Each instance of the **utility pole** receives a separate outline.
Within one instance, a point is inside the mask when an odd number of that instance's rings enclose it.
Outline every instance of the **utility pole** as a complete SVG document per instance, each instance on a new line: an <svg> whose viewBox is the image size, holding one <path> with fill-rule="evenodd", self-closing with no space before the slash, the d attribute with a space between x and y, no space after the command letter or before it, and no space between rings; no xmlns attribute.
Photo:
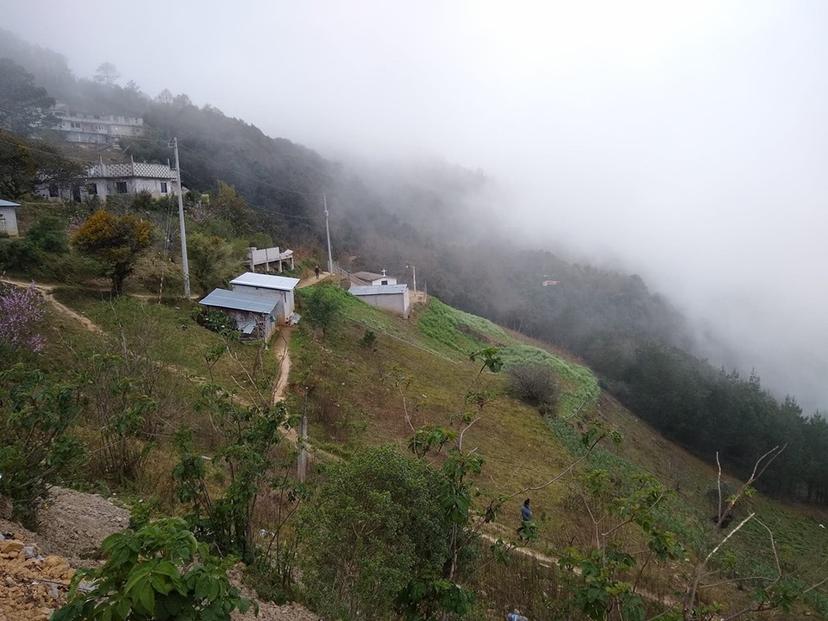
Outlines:
<svg viewBox="0 0 828 621"><path fill-rule="evenodd" d="M325 219L327 240L328 260L328 270L329 274L333 274L333 265L331 245L329 223L329 212L327 206L326 195L324 192L323 195L324 211Z"/></svg>
<svg viewBox="0 0 828 621"><path fill-rule="evenodd" d="M183 186L181 180L179 156L177 137L174 137L173 144L175 159L176 172L178 187L178 205L181 243L182 265L185 298L189 299L191 294L190 285L187 247L183 203Z"/></svg>
<svg viewBox="0 0 828 621"><path fill-rule="evenodd" d="M416 266L413 264L409 264L411 265L406 265L407 268L410 267L412 271L413 281L413 290L416 295L417 291L416 270Z"/></svg>

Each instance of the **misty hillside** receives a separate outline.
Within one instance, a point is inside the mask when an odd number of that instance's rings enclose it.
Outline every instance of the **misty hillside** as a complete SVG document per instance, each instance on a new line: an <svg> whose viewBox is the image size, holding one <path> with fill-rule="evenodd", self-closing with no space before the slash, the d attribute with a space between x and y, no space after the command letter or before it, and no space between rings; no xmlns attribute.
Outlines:
<svg viewBox="0 0 828 621"><path fill-rule="evenodd" d="M691 350L692 338L679 311L663 297L651 291L640 277L572 263L550 251L528 248L499 231L509 212L496 202L485 174L439 163L373 169L330 160L284 138L270 138L252 124L229 117L211 106L195 107L185 94L148 97L132 82L125 87L74 77L61 55L29 45L7 32L0 44L0 53L25 67L50 96L83 110L143 116L149 132L144 138L123 141L124 153L105 151L96 157L130 157L164 162L171 156L167 141L174 136L180 139L183 183L197 192L214 192L220 180L233 186L256 214L253 221L233 223L240 235L267 232L277 244L321 248L324 238L322 195L328 196L335 258L346 269L388 270L410 281L409 265L416 265L419 285L454 306L484 316L510 328L574 352L596 370L609 390L632 410L706 460L721 448L725 465L743 476L766 447L787 443L791 447L780 460L780 465L760 483L767 492L814 502L828 502L826 483L828 434L824 418L807 418L793 398L780 402L761 388L760 379L713 368Z"/></svg>

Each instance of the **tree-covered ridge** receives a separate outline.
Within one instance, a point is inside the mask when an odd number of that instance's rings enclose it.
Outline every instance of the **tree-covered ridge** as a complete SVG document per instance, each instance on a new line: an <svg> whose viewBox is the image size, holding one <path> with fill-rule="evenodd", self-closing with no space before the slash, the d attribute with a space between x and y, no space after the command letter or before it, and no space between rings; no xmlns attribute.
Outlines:
<svg viewBox="0 0 828 621"><path fill-rule="evenodd" d="M49 95L89 111L144 116L149 135L123 144L134 157L162 161L169 157L168 139L176 135L181 143L183 184L197 191L215 190L212 217L224 206L222 232L215 223L205 223L205 233L252 236L259 230L274 239L319 248L323 242L322 195L328 193L336 255L349 267L388 268L392 273L406 274L408 264L416 264L423 285L447 303L574 352L590 366L613 394L660 430L708 460L721 450L727 466L742 474L767 444L789 444L773 475L761 480L768 492L825 504L828 477L826 423L822 417L805 418L792 400L780 403L760 387L759 380L721 372L692 354L692 341L680 313L659 295L651 292L640 277L572 263L550 252L522 248L497 232L501 211L476 210L487 181L482 174L439 167L408 176L365 177L288 140L270 138L254 125L227 116L213 106L195 107L186 95L162 94L152 99L132 83L125 85L74 78L60 55L25 44L10 34L0 38L0 57L9 56L33 74L35 87L45 86ZM0 178L18 196L30 191L35 155L46 149L6 147L0 134L0 171L24 171L22 175ZM222 180L229 182L254 211L240 213ZM227 256L195 237L196 257ZM199 279L205 288L216 281L208 274ZM559 284L541 286L547 278Z"/></svg>

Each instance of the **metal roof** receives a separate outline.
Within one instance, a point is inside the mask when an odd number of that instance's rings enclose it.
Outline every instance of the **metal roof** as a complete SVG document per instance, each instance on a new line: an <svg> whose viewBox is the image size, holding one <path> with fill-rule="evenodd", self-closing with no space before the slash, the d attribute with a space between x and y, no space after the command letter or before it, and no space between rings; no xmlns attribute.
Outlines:
<svg viewBox="0 0 828 621"><path fill-rule="evenodd" d="M359 286L353 286L348 290L352 295L359 296L391 294L403 294L408 288L406 284L400 284L396 285Z"/></svg>
<svg viewBox="0 0 828 621"><path fill-rule="evenodd" d="M352 274L352 276L360 280L371 281L385 278L389 277L381 274L365 271L361 271Z"/></svg>
<svg viewBox="0 0 828 621"><path fill-rule="evenodd" d="M281 300L258 296L251 295L247 295L234 291L216 288L198 303L207 306L254 312L264 314L272 314L274 310L281 304Z"/></svg>
<svg viewBox="0 0 828 621"><path fill-rule="evenodd" d="M257 287L261 288L288 291L293 290L299 282L299 279L252 272L247 272L230 281L230 285L240 285Z"/></svg>
<svg viewBox="0 0 828 621"><path fill-rule="evenodd" d="M17 207L21 206L19 204L14 202L1 199L0 200L0 207Z"/></svg>

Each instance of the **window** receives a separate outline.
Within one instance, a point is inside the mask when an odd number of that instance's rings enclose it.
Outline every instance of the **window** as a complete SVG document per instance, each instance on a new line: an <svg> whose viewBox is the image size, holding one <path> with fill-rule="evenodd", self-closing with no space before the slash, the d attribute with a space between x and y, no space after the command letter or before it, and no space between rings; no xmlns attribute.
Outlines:
<svg viewBox="0 0 828 621"><path fill-rule="evenodd" d="M97 184L95 183L88 183L86 187L87 192L89 195L93 195L93 196L98 194L97 188Z"/></svg>
<svg viewBox="0 0 828 621"><path fill-rule="evenodd" d="M48 188L49 193L49 197L56 198L54 197L59 197L59 189L57 185L55 184L50 184Z"/></svg>
<svg viewBox="0 0 828 621"><path fill-rule="evenodd" d="M120 181L116 182L116 192L120 194L123 194L127 193L127 183L124 181Z"/></svg>
<svg viewBox="0 0 828 621"><path fill-rule="evenodd" d="M167 194L166 193L168 192L167 183L168 182L162 182L160 183L161 189L161 193Z"/></svg>
<svg viewBox="0 0 828 621"><path fill-rule="evenodd" d="M388 285L388 280L381 280L381 285Z"/></svg>

